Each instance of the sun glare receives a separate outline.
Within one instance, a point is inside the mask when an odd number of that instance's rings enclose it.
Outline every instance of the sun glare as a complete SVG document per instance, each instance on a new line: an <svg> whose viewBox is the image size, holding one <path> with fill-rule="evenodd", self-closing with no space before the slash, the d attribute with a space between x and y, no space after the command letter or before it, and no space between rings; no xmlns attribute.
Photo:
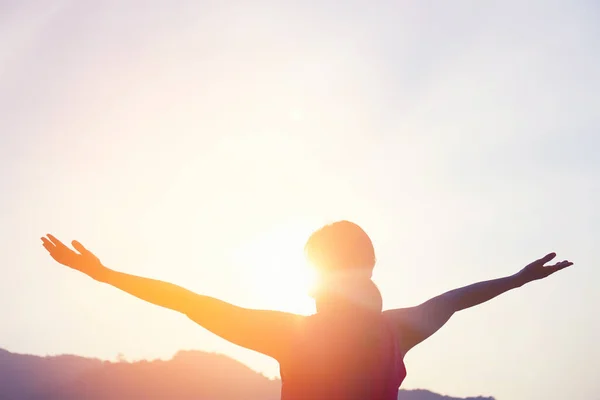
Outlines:
<svg viewBox="0 0 600 400"><path fill-rule="evenodd" d="M234 258L247 289L251 294L255 307L272 309L302 314L310 314L314 312L314 303L308 294L310 289L314 283L314 273L305 259L303 249L304 243L311 232L311 227L298 223L290 223L273 228L269 232L264 232L245 244L236 251Z"/></svg>

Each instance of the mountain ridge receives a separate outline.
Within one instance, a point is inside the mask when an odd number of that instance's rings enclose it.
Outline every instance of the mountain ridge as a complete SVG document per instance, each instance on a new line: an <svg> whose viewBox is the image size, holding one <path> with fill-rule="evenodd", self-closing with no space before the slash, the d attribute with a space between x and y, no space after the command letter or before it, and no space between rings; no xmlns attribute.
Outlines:
<svg viewBox="0 0 600 400"><path fill-rule="evenodd" d="M77 400L183 399L200 399L223 400L252 399L279 400L281 380L270 379L226 355L195 350L184 350L177 352L170 360L109 361L72 355L41 356L13 353L0 348L0 400ZM412 390L400 389L397 400L496 400L492 397L474 397L460 398L441 395L424 389Z"/></svg>

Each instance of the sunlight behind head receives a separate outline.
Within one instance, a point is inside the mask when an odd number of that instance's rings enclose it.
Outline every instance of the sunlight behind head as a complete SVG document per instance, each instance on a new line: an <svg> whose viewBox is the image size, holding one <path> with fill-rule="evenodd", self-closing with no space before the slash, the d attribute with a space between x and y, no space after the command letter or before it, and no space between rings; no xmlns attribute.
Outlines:
<svg viewBox="0 0 600 400"><path fill-rule="evenodd" d="M275 309L302 314L312 314L315 309L314 300L310 298L309 294L314 286L316 277L314 269L309 267L302 249L301 245L306 238L314 228L311 224L295 221L276 226L255 236L253 240L246 242L235 251L233 258L239 272L239 279L243 280L254 307Z"/></svg>

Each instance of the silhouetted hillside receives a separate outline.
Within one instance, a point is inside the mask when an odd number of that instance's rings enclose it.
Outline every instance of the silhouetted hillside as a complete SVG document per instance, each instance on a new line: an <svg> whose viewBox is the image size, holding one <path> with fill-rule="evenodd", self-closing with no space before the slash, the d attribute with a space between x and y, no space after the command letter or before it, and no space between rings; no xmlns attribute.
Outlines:
<svg viewBox="0 0 600 400"><path fill-rule="evenodd" d="M44 357L16 354L0 349L0 400L128 400L139 399L250 400L254 399L269 400L279 400L280 380L271 380L230 358L223 355L193 351L178 352L171 360L165 361L111 362L74 356L54 356ZM401 389L398 400L463 400L436 394L423 390L406 391ZM494 400L490 397L475 397L468 400Z"/></svg>

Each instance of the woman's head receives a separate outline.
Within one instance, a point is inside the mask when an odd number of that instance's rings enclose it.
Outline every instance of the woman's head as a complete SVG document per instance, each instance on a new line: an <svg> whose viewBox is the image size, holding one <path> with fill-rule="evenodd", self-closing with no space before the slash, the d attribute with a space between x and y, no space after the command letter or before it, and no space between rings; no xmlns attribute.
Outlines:
<svg viewBox="0 0 600 400"><path fill-rule="evenodd" d="M346 307L347 305L360 306L370 309L381 310L381 296L378 289L371 280L372 273L376 260L372 241L363 229L356 224L348 221L339 221L322 227L312 234L305 245L305 251L308 259L317 272L318 281L311 294L317 302L317 309Z"/></svg>
<svg viewBox="0 0 600 400"><path fill-rule="evenodd" d="M371 240L364 230L355 223L343 220L326 225L313 233L306 242L305 251L308 259L317 271L318 275L342 274L358 274L370 277L376 261L374 248Z"/></svg>

